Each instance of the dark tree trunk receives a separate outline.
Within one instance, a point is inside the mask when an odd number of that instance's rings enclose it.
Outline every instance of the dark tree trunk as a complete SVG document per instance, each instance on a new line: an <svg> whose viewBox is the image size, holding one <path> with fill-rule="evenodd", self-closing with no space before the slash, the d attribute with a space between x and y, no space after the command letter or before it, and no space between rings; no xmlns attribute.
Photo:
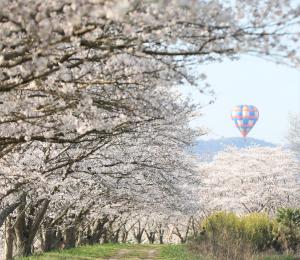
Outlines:
<svg viewBox="0 0 300 260"><path fill-rule="evenodd" d="M102 236L103 238L104 234L106 231L105 224L110 220L106 217L99 219L94 223L90 236L90 244L92 244L99 243ZM106 239L103 240L107 240L107 237Z"/></svg>
<svg viewBox="0 0 300 260"><path fill-rule="evenodd" d="M65 248L74 248L76 245L76 228L73 226L71 226L65 229L64 240Z"/></svg>
<svg viewBox="0 0 300 260"><path fill-rule="evenodd" d="M111 242L114 243L118 243L119 241L120 230L119 229L117 230L112 234L111 238Z"/></svg>
<svg viewBox="0 0 300 260"><path fill-rule="evenodd" d="M62 243L63 237L59 228L57 228L57 225L62 222L63 219L67 213L70 207L71 206L67 206L59 212L55 218L48 218L48 219L44 221L43 228L43 236L44 242L42 247L45 252L50 250L59 249Z"/></svg>
<svg viewBox="0 0 300 260"><path fill-rule="evenodd" d="M159 233L159 242L160 244L164 244L163 237L164 239L164 230L160 230Z"/></svg>
<svg viewBox="0 0 300 260"><path fill-rule="evenodd" d="M92 238L92 234L90 226L88 226L88 227L85 234L86 236L86 242L88 245L92 245L93 243Z"/></svg>
<svg viewBox="0 0 300 260"><path fill-rule="evenodd" d="M83 234L83 230L80 226L80 228L78 228L77 235L76 246L80 246L84 244Z"/></svg>
<svg viewBox="0 0 300 260"><path fill-rule="evenodd" d="M10 217L8 217L5 222L5 252L4 259L7 260L12 260L13 258L13 241L14 239L13 228L12 226Z"/></svg>
<svg viewBox="0 0 300 260"><path fill-rule="evenodd" d="M136 237L137 243L140 244L142 243L142 234L138 234Z"/></svg>
<svg viewBox="0 0 300 260"><path fill-rule="evenodd" d="M163 228L162 224L159 224L158 227L159 242L160 244L164 244L164 241L163 241L165 230Z"/></svg>
<svg viewBox="0 0 300 260"><path fill-rule="evenodd" d="M103 236L102 234L103 241L102 241L105 245L105 243L109 243L108 232L107 228L104 227L103 230L103 234L102 232Z"/></svg>
<svg viewBox="0 0 300 260"><path fill-rule="evenodd" d="M155 240L156 233L152 231L151 230L148 234L147 230L146 233L148 240L150 244L154 244Z"/></svg>
<svg viewBox="0 0 300 260"><path fill-rule="evenodd" d="M134 228L134 236L138 244L141 244L142 242L142 237L145 230L144 226L142 229L141 224L141 223L142 222L138 221L138 227L136 231Z"/></svg>
<svg viewBox="0 0 300 260"><path fill-rule="evenodd" d="M160 244L164 244L163 238L163 234L161 235L159 235L159 242Z"/></svg>
<svg viewBox="0 0 300 260"><path fill-rule="evenodd" d="M17 216L17 220L14 226L16 238L16 255L19 257L31 255L32 253L33 242L37 232L43 219L49 205L50 201L46 199L40 202L40 206L37 210L34 206L30 209L31 214L34 213L34 218L28 220L26 225L26 198L18 207L17 210L18 214Z"/></svg>
<svg viewBox="0 0 300 260"><path fill-rule="evenodd" d="M45 252L50 251L56 249L58 249L58 245L60 241L60 237L59 239L57 236L56 230L49 228L44 231L43 237L44 241L43 246L43 251Z"/></svg>
<svg viewBox="0 0 300 260"><path fill-rule="evenodd" d="M129 231L125 230L123 230L122 233L121 239L122 243L126 243L128 238Z"/></svg>
<svg viewBox="0 0 300 260"><path fill-rule="evenodd" d="M22 203L18 206L17 211L17 220L14 227L15 231L16 239L16 255L19 257L26 256L30 254L31 252L31 248L28 253L28 247L26 246L26 242L28 239L28 233L26 229L26 216L25 211L26 201L26 195L24 195L25 198L24 198Z"/></svg>

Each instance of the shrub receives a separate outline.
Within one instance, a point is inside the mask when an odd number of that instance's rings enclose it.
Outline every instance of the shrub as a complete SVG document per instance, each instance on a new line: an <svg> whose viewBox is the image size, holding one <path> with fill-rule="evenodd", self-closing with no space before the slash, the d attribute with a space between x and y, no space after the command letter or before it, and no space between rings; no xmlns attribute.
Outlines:
<svg viewBox="0 0 300 260"><path fill-rule="evenodd" d="M241 223L239 218L233 213L222 212L218 212L206 218L203 223L203 230L211 237L216 239L221 236L223 238L229 236L227 237L234 238L239 238L241 234L240 235L241 229Z"/></svg>
<svg viewBox="0 0 300 260"><path fill-rule="evenodd" d="M193 243L192 247L198 249L198 251L205 252L213 256L218 259L251 259L254 252L256 252L268 249L271 245L274 236L273 231L274 223L266 214L254 213L241 217L236 216L234 213L221 212L217 212L206 218L201 225L202 233Z"/></svg>
<svg viewBox="0 0 300 260"><path fill-rule="evenodd" d="M251 249L244 239L244 232L242 223L239 217L232 213L219 212L210 216L205 219L202 225L203 233L202 238L197 242L200 242L200 250L204 251L209 254L213 255L216 259L249 259L249 255L251 254Z"/></svg>
<svg viewBox="0 0 300 260"><path fill-rule="evenodd" d="M242 217L241 221L243 226L243 230L245 238L250 244L251 242L251 246L254 251L262 251L267 249L270 247L275 236L274 232L273 232L275 225L274 221L270 219L268 215L267 214L259 213L252 213Z"/></svg>
<svg viewBox="0 0 300 260"><path fill-rule="evenodd" d="M300 209L282 208L277 211L276 219L278 223L278 239L283 249L286 251L295 253L300 243Z"/></svg>

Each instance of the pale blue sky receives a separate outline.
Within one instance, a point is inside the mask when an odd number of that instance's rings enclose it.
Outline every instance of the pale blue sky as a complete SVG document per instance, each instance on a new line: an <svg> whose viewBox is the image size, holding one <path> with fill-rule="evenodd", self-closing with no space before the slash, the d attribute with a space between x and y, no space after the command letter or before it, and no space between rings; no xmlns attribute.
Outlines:
<svg viewBox="0 0 300 260"><path fill-rule="evenodd" d="M233 106L243 104L251 104L256 106L260 112L260 118L248 136L255 138L263 139L270 142L282 144L286 142L285 139L288 127L288 118L290 113L300 113L300 69L296 69L270 62L257 58L246 56L237 61L228 61L200 66L199 70L207 75L207 79L216 93L216 100L215 104L210 105L203 109L204 115L191 124L195 126L203 126L210 129L210 134L205 138L236 137L241 136L230 118L230 113ZM188 90L194 99L198 101L203 98L194 91Z"/></svg>

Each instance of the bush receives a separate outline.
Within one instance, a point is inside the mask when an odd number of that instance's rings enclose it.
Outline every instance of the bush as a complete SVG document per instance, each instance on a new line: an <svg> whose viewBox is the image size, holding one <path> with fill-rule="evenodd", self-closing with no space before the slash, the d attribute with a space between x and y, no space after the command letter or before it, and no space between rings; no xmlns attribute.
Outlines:
<svg viewBox="0 0 300 260"><path fill-rule="evenodd" d="M278 210L276 217L278 224L277 236L281 246L285 251L295 253L300 243L300 209L291 209L289 208L285 209L283 208Z"/></svg>
<svg viewBox="0 0 300 260"><path fill-rule="evenodd" d="M273 241L275 237L274 230L274 228L276 225L273 220L271 220L267 214L257 213L252 213L245 216L241 218L242 225L244 230L243 231L245 238L251 245L252 249L255 251L263 251L271 247Z"/></svg>
<svg viewBox="0 0 300 260"><path fill-rule="evenodd" d="M205 219L202 226L207 238L211 240L215 240L217 241L221 239L240 239L241 237L241 224L240 220L235 214L231 213L222 212L218 212L210 216Z"/></svg>
<svg viewBox="0 0 300 260"><path fill-rule="evenodd" d="M198 240L200 248L199 249L213 256L218 259L249 259L249 255L251 251L251 249L244 239L244 232L243 225L239 217L232 213L218 212L206 218L202 224L203 234Z"/></svg>
<svg viewBox="0 0 300 260"><path fill-rule="evenodd" d="M218 259L251 259L253 254L259 251L265 250L271 247L272 241L274 237L273 231L274 223L266 214L255 213L247 215L243 217L238 217L233 213L221 212L217 212L206 218L203 222L201 226L202 231L200 236L191 244L193 249L212 255Z"/></svg>
<svg viewBox="0 0 300 260"><path fill-rule="evenodd" d="M191 241L190 248L195 251L211 255L217 259L255 259L254 255L261 255L283 253L298 255L300 254L300 209L288 209L279 209L275 218L270 218L267 214L261 213L253 213L240 217L233 213L219 212L213 214L204 219L200 227L200 235Z"/></svg>

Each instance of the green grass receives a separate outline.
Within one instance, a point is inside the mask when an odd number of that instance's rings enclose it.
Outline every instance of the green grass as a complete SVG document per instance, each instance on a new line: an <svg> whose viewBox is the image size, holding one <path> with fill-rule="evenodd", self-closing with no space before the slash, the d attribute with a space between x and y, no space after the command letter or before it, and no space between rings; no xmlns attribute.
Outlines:
<svg viewBox="0 0 300 260"><path fill-rule="evenodd" d="M198 257L192 256L187 250L185 246L181 245L151 245L121 244L107 244L103 245L84 246L77 248L50 252L25 258L19 258L25 260L73 260L108 259L112 257L123 260L127 259L129 260L140 259L144 259L149 258L149 253L151 257L160 260L193 260L204 259Z"/></svg>
<svg viewBox="0 0 300 260"><path fill-rule="evenodd" d="M102 260L108 259L112 256L114 259L127 260L149 259L166 260L206 260L211 258L200 256L195 256L190 253L185 245L151 245L147 244L143 245L129 244L106 244L104 245L84 246L76 248L58 251L54 251L43 254L33 256L25 258L19 258L18 260L22 259L23 260L89 260L93 259ZM300 258L296 258L291 256L266 256L262 257L258 257L257 259L262 260L295 260Z"/></svg>
<svg viewBox="0 0 300 260"><path fill-rule="evenodd" d="M281 256L277 255L279 256L269 256L263 257L263 260L295 260L299 259L298 260L300 259L299 257L297 258L292 256L288 256L280 255Z"/></svg>
<svg viewBox="0 0 300 260"><path fill-rule="evenodd" d="M82 260L86 259L105 258L112 256L118 252L119 250L124 249L130 247L130 245L124 244L107 244L103 245L84 246L76 248L57 251L54 251L39 255L35 255L30 257L20 259L33 260L72 260L70 259L78 260L82 259Z"/></svg>
<svg viewBox="0 0 300 260"><path fill-rule="evenodd" d="M185 245L169 245L162 247L160 251L160 257L161 259L172 260L178 260L182 259L187 260L204 260L204 258L200 256L196 256L191 254L187 249Z"/></svg>

